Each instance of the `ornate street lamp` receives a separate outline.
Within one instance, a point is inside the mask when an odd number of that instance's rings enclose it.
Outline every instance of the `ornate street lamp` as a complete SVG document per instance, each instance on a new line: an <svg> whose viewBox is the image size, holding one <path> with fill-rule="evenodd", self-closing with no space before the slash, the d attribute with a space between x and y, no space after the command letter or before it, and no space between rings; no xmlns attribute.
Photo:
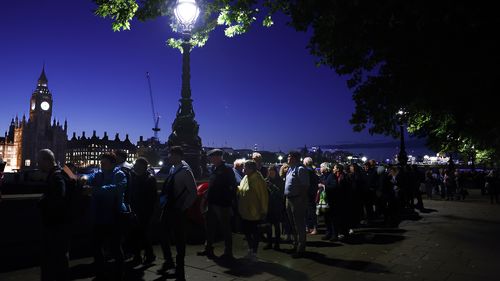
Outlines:
<svg viewBox="0 0 500 281"><path fill-rule="evenodd" d="M176 21L177 31L183 35L182 52L183 61L182 62L182 81L181 98L179 101L179 108L177 112L176 117L172 125L172 132L168 140L168 147L177 146L181 146L184 151L186 161L190 166L196 178L201 177L201 162L202 148L201 139L198 135L199 129L199 124L194 120L195 115L192 104L190 82L190 52L192 47L189 42L192 31L200 13L200 9L195 0L178 0L175 5L174 10Z"/></svg>
<svg viewBox="0 0 500 281"><path fill-rule="evenodd" d="M199 7L195 0L178 0L175 6L174 11L179 30L182 33L190 35L191 32L198 18L200 11Z"/></svg>
<svg viewBox="0 0 500 281"><path fill-rule="evenodd" d="M406 166L408 159L408 157L405 149L404 132L404 120L406 113L405 111L401 110L399 110L396 115L397 115L400 128L400 150L397 156L397 159L400 166Z"/></svg>

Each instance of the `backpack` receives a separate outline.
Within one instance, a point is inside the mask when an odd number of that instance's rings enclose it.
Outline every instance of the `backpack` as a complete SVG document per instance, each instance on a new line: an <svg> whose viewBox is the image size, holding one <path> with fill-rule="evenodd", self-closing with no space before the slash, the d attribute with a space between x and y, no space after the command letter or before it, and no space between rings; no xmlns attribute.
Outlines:
<svg viewBox="0 0 500 281"><path fill-rule="evenodd" d="M183 166L178 169L174 171L174 173L168 176L163 185L160 197L160 204L163 209L168 209L173 208L179 199L183 197L186 192L189 192L188 188L184 187L180 194L174 197L175 180L175 176L180 172L185 170L190 171L190 167ZM190 196L196 197L196 191ZM193 205L194 203L194 198L190 198L193 199Z"/></svg>

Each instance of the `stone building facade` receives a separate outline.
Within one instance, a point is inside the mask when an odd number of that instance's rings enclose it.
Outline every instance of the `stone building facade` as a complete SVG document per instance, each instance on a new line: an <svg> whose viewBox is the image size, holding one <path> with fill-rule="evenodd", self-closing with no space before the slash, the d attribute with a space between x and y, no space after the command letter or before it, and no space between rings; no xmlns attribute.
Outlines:
<svg viewBox="0 0 500 281"><path fill-rule="evenodd" d="M48 79L43 68L36 87L31 96L30 103L29 118L27 120L24 114L21 120L17 117L11 120L8 133L7 131L4 137L0 139L0 154L7 163L7 170L25 170L34 169L36 165L37 154L39 150L48 148L54 152L56 159L61 165L64 164L67 138L67 122L61 123L52 118L53 108L53 98L48 86Z"/></svg>
<svg viewBox="0 0 500 281"><path fill-rule="evenodd" d="M87 137L83 131L82 135L77 137L75 132L67 144L66 155L66 162L73 164L78 167L98 166L100 163L100 156L106 152L112 152L118 150L123 150L128 154L127 161L133 163L137 158L137 147L130 142L128 134L124 140L120 140L119 134L116 134L114 139L109 139L106 131L104 132L104 136L101 138L96 135L96 131L94 129L92 137Z"/></svg>

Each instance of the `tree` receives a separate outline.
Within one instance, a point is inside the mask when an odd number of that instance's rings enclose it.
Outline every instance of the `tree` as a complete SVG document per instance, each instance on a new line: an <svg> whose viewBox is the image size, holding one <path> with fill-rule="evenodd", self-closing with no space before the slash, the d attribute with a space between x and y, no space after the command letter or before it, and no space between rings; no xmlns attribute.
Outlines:
<svg viewBox="0 0 500 281"><path fill-rule="evenodd" d="M227 37L246 32L259 15L264 25L271 26L274 12L280 11L290 16L292 26L300 31L311 30L312 34L308 47L312 54L318 58L318 64L328 65L339 74L348 76L348 85L352 91L356 109L350 121L357 132L366 129L372 134L399 135L396 112L403 108L407 113L407 130L414 135L427 138L429 146L439 151L451 151L459 148L461 142L471 143L478 150L485 150L498 159L500 154L500 122L496 122L496 104L492 102L498 91L496 75L500 60L499 43L495 40L500 21L496 11L494 1L470 1L465 0L449 1L345 0L216 0L209 2L204 2L202 24L194 33L192 43L198 46L205 44L210 32L218 26L224 26ZM139 5L133 0L93 0L99 5L96 14L114 18L113 28L117 30L130 28L129 21L133 17L143 20L171 14L171 7L176 1L142 0ZM169 44L174 47L179 47L179 41L170 39Z"/></svg>
<svg viewBox="0 0 500 281"><path fill-rule="evenodd" d="M355 130L359 131L368 128L369 132L398 136L398 122L395 113L402 108L408 113L407 120L408 130L415 135L428 137L429 145L438 150L459 150L462 142L471 143L478 149L494 149L497 156L500 145L500 122L493 122L496 105L490 102L497 90L495 70L500 59L498 52L499 43L493 40L500 22L492 3L484 1L371 1L367 0L349 1L295 1L290 10L293 25L301 31L312 27L313 34L308 48L320 59L320 63L330 65L338 74L350 76L348 84L352 90L356 108L351 120Z"/></svg>

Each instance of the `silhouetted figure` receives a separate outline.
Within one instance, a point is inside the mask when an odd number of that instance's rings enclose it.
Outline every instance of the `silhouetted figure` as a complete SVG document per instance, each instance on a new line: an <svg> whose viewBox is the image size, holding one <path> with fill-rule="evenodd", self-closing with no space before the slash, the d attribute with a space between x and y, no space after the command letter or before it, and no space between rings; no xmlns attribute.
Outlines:
<svg viewBox="0 0 500 281"><path fill-rule="evenodd" d="M235 177L233 170L227 166L223 159L223 151L219 149L214 149L207 153L210 162L213 166L212 173L209 178L209 183L207 200L208 206L205 214L206 228L206 242L204 251L198 253L198 255L205 256L211 258L215 257L213 249L213 245L218 224L222 231L225 245L224 253L221 257L222 259L233 260L232 242L231 219L232 206L236 196L236 189L237 189Z"/></svg>
<svg viewBox="0 0 500 281"><path fill-rule="evenodd" d="M38 166L41 171L48 174L46 183L47 184L39 203L42 221L42 245L41 278L42 281L51 280L68 280L69 241L70 238L68 226L69 221L68 212L66 182L61 170L57 165L52 151L48 149L43 149L38 154Z"/></svg>
<svg viewBox="0 0 500 281"><path fill-rule="evenodd" d="M375 214L374 210L374 206L376 199L376 192L378 185L378 177L375 165L375 161L370 161L364 162L363 168L364 184L360 190L363 208L363 224L367 223L370 220L374 218Z"/></svg>
<svg viewBox="0 0 500 281"><path fill-rule="evenodd" d="M344 240L348 234L349 228L350 209L351 207L349 197L350 187L350 183L345 174L343 166L339 164L335 164L333 169L333 173L327 182L326 186L327 196L332 214L333 228L332 240Z"/></svg>
<svg viewBox="0 0 500 281"><path fill-rule="evenodd" d="M387 178L383 183L385 185L387 200L386 223L392 226L398 225L400 221L400 213L404 208L405 201L404 199L406 194L402 192L406 189L404 187L406 183L404 173L400 168L396 166L389 167L389 174Z"/></svg>
<svg viewBox="0 0 500 281"><path fill-rule="evenodd" d="M252 160L256 162L257 166L257 171L259 171L264 178L267 178L268 174L268 168L263 165L262 162L262 156L260 153L256 152L255 151L252 155Z"/></svg>
<svg viewBox="0 0 500 281"><path fill-rule="evenodd" d="M308 202L308 189L310 185L310 178L309 173L306 168L301 165L300 161L301 153L293 151L288 154L288 163L289 167L286 175L285 186L286 207L288 219L289 218L293 236L294 237L293 258L299 258L303 256L306 246L306 230L305 219Z"/></svg>
<svg viewBox="0 0 500 281"><path fill-rule="evenodd" d="M192 171L188 164L183 159L184 153L181 147L177 146L172 146L169 151L169 162L171 166L168 177L165 181L162 191L161 198L162 203L161 226L162 230L161 235L161 245L164 258L164 264L158 273L164 273L171 269L175 268L175 274L176 280L185 280L185 270L186 234L187 210L192 206L196 199L196 182ZM174 238L177 253L175 263L174 263L171 251L172 237ZM231 174L234 180L234 175L231 170Z"/></svg>
<svg viewBox="0 0 500 281"><path fill-rule="evenodd" d="M317 230L318 220L316 212L316 200L318 191L319 177L316 173L316 171L313 165L313 159L310 157L306 157L303 161L304 166L307 170L309 174L309 186L307 190L308 196L308 202L306 220L306 231L313 235L317 235Z"/></svg>
<svg viewBox="0 0 500 281"><path fill-rule="evenodd" d="M96 269L96 279L109 280L109 276L106 276L105 258L103 253L104 247L108 245L110 253L115 260L113 272L115 280L122 280L124 271L124 257L121 246L122 230L120 222L121 213L128 211L124 203L124 189L127 184L126 175L115 165L117 164L115 155L111 153L105 153L100 157L101 169L90 175L87 183L92 193L91 207L93 212L94 217L93 234L94 261Z"/></svg>
<svg viewBox="0 0 500 281"><path fill-rule="evenodd" d="M125 260L134 255L135 247L134 236L134 232L137 221L135 216L132 211L130 206L131 202L131 198L130 191L133 180L133 173L134 175L133 166L131 163L127 162L128 154L125 150L120 149L112 151L116 158L116 165L125 175L126 179L126 183L123 189L123 203L125 207L123 212L121 213L120 218L122 249L124 253ZM134 262L138 262L137 258Z"/></svg>
<svg viewBox="0 0 500 281"><path fill-rule="evenodd" d="M133 233L134 241L134 263L137 264L144 262L146 264L152 263L156 258L153 251L150 234L154 211L157 205L157 194L156 179L148 170L148 161L144 158L138 158L135 163L133 168L134 172L132 175L132 183L130 186L130 203L131 209L136 216L137 220ZM144 261L141 255L141 250L144 250Z"/></svg>
<svg viewBox="0 0 500 281"><path fill-rule="evenodd" d="M446 190L446 200L453 200L455 196L456 189L457 189L456 185L456 181L454 172L451 170L445 169L444 174L443 182Z"/></svg>
<svg viewBox="0 0 500 281"><path fill-rule="evenodd" d="M321 173L318 193L317 204L317 211L318 215L324 215L324 221L326 228L325 235L320 238L323 240L328 240L332 239L333 235L333 216L330 203L326 189L326 187L328 180L332 180L331 166L330 163L325 162L320 164L320 173ZM337 239L337 237L334 238Z"/></svg>
<svg viewBox="0 0 500 281"><path fill-rule="evenodd" d="M365 179L362 174L361 169L358 164L351 164L349 167L349 171L347 175L347 178L350 184L348 194L347 193L348 198L350 211L349 212L349 229L356 228L359 224L364 214L363 201L363 196L365 183Z"/></svg>
<svg viewBox="0 0 500 281"><path fill-rule="evenodd" d="M496 170L491 170L487 176L486 179L486 183L489 195L490 195L490 200L491 204L497 203L498 205L499 201L500 181Z"/></svg>
<svg viewBox="0 0 500 281"><path fill-rule="evenodd" d="M278 170L276 166L273 165L268 168L268 177L266 178L266 182L269 195L269 201L267 217L267 222L270 224L267 230L267 244L263 249L271 249L273 246L274 241L274 250L280 250L281 234L281 229L280 225L283 221L285 209L284 200L284 182L278 174ZM274 239L272 234L274 227Z"/></svg>

